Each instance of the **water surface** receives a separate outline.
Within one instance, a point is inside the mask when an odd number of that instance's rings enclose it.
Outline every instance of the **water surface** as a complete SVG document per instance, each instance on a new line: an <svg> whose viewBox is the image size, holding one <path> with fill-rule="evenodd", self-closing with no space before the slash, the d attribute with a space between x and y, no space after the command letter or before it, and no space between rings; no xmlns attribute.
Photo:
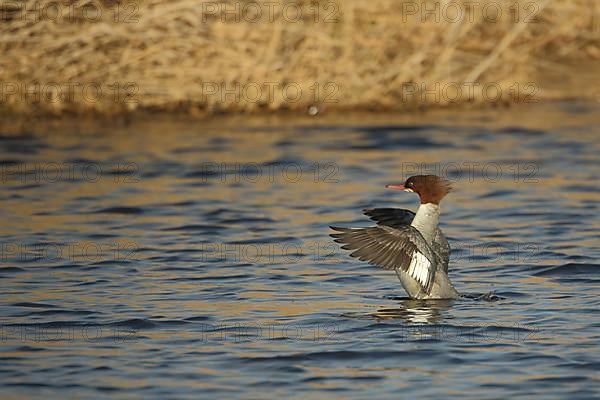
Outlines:
<svg viewBox="0 0 600 400"><path fill-rule="evenodd" d="M600 135L599 106L558 104L529 111L499 110L451 114L302 119L223 120L206 123L175 120L152 120L125 126L102 125L48 130L39 127L19 136L0 135L1 197L0 337L2 397L96 398L316 398L417 397L475 399L538 395L547 398L592 398L599 391L600 289L599 259ZM360 210L371 207L417 208L417 196L382 188L417 173L436 173L452 180L456 189L443 204L442 226L453 248L449 275L459 290L473 296L493 292L488 300L420 301L408 300L394 274L352 259L329 239L329 225L369 226Z"/></svg>

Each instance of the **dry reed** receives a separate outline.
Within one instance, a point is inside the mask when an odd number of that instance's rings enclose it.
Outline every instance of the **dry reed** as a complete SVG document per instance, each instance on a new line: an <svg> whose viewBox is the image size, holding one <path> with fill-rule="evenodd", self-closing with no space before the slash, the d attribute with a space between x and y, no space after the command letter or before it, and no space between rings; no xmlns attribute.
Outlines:
<svg viewBox="0 0 600 400"><path fill-rule="evenodd" d="M137 110L184 111L192 114L289 109L295 110L352 109L385 110L419 106L436 106L533 101L562 94L543 90L547 82L574 65L595 66L600 56L599 6L596 0L566 0L406 1L384 0L257 1L198 2L190 0L150 1L0 1L0 110L6 113L97 113L107 115Z"/></svg>

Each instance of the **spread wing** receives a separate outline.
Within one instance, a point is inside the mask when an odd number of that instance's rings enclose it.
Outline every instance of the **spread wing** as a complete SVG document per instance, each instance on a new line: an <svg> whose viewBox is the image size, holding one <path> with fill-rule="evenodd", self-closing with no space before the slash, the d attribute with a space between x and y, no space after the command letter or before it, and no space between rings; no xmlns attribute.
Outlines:
<svg viewBox="0 0 600 400"><path fill-rule="evenodd" d="M415 213L409 210L393 208L377 208L375 209L367 209L363 210L364 214L379 225L389 226L397 229L412 223ZM447 240L439 226L433 241L433 249L439 256L441 260L440 267L443 270L447 273L451 248Z"/></svg>
<svg viewBox="0 0 600 400"><path fill-rule="evenodd" d="M420 233L410 225L397 228L381 225L381 226L362 228L348 228L330 227L338 233L331 234L337 243L343 243L342 249L349 250L354 250L350 255L359 259L387 269L401 269L412 277L425 291L429 291L433 283L438 259Z"/></svg>

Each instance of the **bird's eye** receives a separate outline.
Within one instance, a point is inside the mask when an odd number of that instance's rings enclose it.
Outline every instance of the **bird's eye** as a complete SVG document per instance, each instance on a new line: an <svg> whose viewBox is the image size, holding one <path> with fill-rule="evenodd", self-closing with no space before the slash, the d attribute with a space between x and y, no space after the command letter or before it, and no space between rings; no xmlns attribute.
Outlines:
<svg viewBox="0 0 600 400"><path fill-rule="evenodd" d="M413 186L413 182L409 182L408 186L411 187Z"/></svg>

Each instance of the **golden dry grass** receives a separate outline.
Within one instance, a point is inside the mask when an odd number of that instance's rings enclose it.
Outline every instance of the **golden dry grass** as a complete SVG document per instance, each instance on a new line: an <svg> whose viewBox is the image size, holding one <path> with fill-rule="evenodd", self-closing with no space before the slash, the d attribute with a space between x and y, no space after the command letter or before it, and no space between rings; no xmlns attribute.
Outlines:
<svg viewBox="0 0 600 400"><path fill-rule="evenodd" d="M565 96L567 92L546 90L575 66L596 66L600 55L600 6L596 0L486 0L467 7L464 1L333 0L283 2L279 0L259 1L198 2L190 0L150 1L0 1L0 110L6 113L98 113L108 115L136 110L183 111L193 114L286 109L300 110L349 109L387 110L418 106L520 102ZM597 96L590 83L580 92L581 97Z"/></svg>

